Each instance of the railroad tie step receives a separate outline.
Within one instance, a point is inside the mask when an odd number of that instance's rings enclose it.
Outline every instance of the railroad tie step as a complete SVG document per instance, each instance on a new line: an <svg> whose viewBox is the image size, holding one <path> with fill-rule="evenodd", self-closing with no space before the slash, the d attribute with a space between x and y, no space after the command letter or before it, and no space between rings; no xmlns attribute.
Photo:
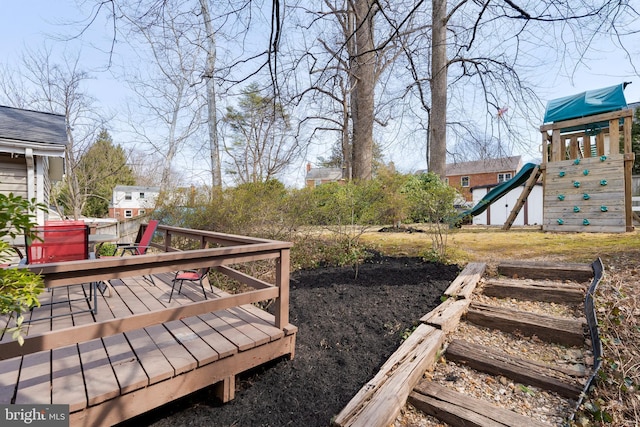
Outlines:
<svg viewBox="0 0 640 427"><path fill-rule="evenodd" d="M498 266L498 274L502 276L513 278L545 279L558 280L570 280L580 282L589 282L593 277L593 269L591 264L581 263L562 263L504 260Z"/></svg>
<svg viewBox="0 0 640 427"><path fill-rule="evenodd" d="M466 315L466 320L477 325L512 333L517 331L526 336L536 336L542 341L561 344L567 346L583 346L585 341L585 331L586 321L582 318L570 318L533 313L526 311L477 303L472 303Z"/></svg>
<svg viewBox="0 0 640 427"><path fill-rule="evenodd" d="M485 282L482 293L488 297L505 298L513 298L524 301L534 301L563 304L573 306L580 306L584 300L587 286L576 282L566 282L545 280L517 279L508 279L500 278L498 279L490 279Z"/></svg>
<svg viewBox="0 0 640 427"><path fill-rule="evenodd" d="M445 355L448 361L464 364L473 369L495 376L503 376L528 386L533 386L553 392L570 399L576 400L581 392L583 387L575 377L584 376L584 372L560 367L513 356L493 348L489 348L460 339L453 339L447 348Z"/></svg>
<svg viewBox="0 0 640 427"><path fill-rule="evenodd" d="M487 427L525 426L530 427L548 427L548 425L507 409L496 406L482 400L465 395L428 380L422 380L414 388L407 401L421 411L451 425L457 425Z"/></svg>

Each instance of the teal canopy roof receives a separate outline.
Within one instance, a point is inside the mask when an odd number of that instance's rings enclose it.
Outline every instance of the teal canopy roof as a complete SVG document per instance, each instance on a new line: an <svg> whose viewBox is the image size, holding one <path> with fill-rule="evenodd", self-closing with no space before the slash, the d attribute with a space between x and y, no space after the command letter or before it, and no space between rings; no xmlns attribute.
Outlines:
<svg viewBox="0 0 640 427"><path fill-rule="evenodd" d="M587 91L574 95L552 100L548 102L544 118L544 123L556 122L624 109L627 105L623 91L628 83L619 84L619 85Z"/></svg>

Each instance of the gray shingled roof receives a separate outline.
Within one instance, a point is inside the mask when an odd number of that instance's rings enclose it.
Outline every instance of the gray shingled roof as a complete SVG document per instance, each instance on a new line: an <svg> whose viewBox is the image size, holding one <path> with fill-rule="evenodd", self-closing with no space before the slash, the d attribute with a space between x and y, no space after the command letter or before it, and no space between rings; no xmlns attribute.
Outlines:
<svg viewBox="0 0 640 427"><path fill-rule="evenodd" d="M67 139L65 119L64 115L55 114L15 108L4 106L0 106L0 140L4 139L9 140L50 144L67 145Z"/></svg>
<svg viewBox="0 0 640 427"><path fill-rule="evenodd" d="M117 185L114 187L114 191L123 191L146 192L160 192L160 187L156 186L141 186L121 185Z"/></svg>
<svg viewBox="0 0 640 427"><path fill-rule="evenodd" d="M342 170L339 168L312 168L307 172L305 180L317 180L315 179L336 181L342 178Z"/></svg>
<svg viewBox="0 0 640 427"><path fill-rule="evenodd" d="M518 171L521 166L521 156L513 156L509 157L494 159L488 159L476 161L455 163L446 165L446 176L468 175L480 173L500 172L509 171Z"/></svg>

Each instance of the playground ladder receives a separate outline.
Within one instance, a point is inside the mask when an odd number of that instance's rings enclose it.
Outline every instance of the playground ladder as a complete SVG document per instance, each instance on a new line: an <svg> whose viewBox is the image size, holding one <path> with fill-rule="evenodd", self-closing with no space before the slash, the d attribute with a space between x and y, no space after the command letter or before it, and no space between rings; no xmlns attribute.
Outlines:
<svg viewBox="0 0 640 427"><path fill-rule="evenodd" d="M517 216L521 209L524 205L528 197L539 178L542 172L538 164L532 171L530 177L525 183L525 187L502 228L504 230L509 230L513 224Z"/></svg>

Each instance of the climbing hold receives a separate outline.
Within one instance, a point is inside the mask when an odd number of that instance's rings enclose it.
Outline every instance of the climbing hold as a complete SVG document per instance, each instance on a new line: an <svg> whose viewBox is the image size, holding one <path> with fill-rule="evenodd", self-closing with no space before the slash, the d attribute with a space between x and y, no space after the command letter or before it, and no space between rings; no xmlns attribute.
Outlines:
<svg viewBox="0 0 640 427"><path fill-rule="evenodd" d="M590 223L588 219L584 219L583 221L583 225L587 226L587 225L591 224Z"/></svg>
<svg viewBox="0 0 640 427"><path fill-rule="evenodd" d="M580 159L575 159L573 163L576 165L580 164Z"/></svg>
<svg viewBox="0 0 640 427"><path fill-rule="evenodd" d="M605 161L607 158L607 156L603 155L601 156L600 157L600 161Z"/></svg>
<svg viewBox="0 0 640 427"><path fill-rule="evenodd" d="M561 194L557 196L560 201L563 201L565 198L565 196Z"/></svg>
<svg viewBox="0 0 640 427"><path fill-rule="evenodd" d="M558 217L557 221L559 225L563 225L564 223L563 219L559 218Z"/></svg>
<svg viewBox="0 0 640 427"><path fill-rule="evenodd" d="M607 180L604 179L600 181L600 185L602 186L606 186L607 184Z"/></svg>
<svg viewBox="0 0 640 427"><path fill-rule="evenodd" d="M600 207L600 210L603 212L607 212L608 210L607 206L604 206L604 205Z"/></svg>
<svg viewBox="0 0 640 427"><path fill-rule="evenodd" d="M573 211L576 213L581 211L580 207L576 206L574 206Z"/></svg>
<svg viewBox="0 0 640 427"><path fill-rule="evenodd" d="M578 181L574 181L573 183L574 187L579 188L580 186L580 182Z"/></svg>
<svg viewBox="0 0 640 427"><path fill-rule="evenodd" d="M583 198L584 200L588 200L590 199L590 195L586 193L583 194Z"/></svg>
<svg viewBox="0 0 640 427"><path fill-rule="evenodd" d="M583 176L584 174L585 176L589 174L589 170L587 169L586 168L583 172Z"/></svg>
<svg viewBox="0 0 640 427"><path fill-rule="evenodd" d="M564 177L565 175L565 171L560 171L559 173L559 177Z"/></svg>

